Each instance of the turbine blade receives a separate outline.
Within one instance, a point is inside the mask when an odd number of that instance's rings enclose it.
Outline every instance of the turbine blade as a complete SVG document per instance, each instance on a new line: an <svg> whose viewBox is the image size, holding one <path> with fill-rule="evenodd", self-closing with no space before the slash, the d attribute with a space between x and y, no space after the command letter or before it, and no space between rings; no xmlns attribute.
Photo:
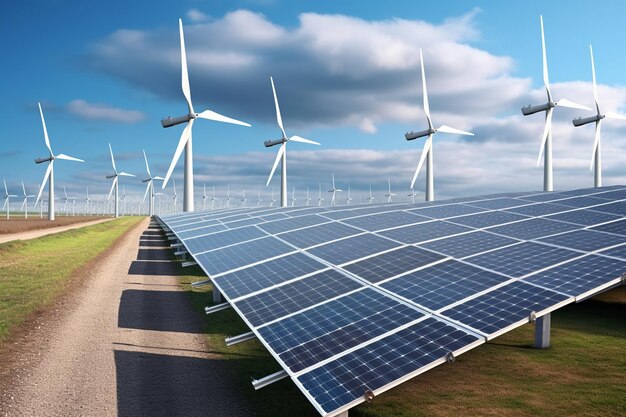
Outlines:
<svg viewBox="0 0 626 417"><path fill-rule="evenodd" d="M245 122L230 118L222 115L210 110L206 110L196 116L204 119L211 120L221 122L234 124L249 127L251 127L251 125Z"/></svg>
<svg viewBox="0 0 626 417"><path fill-rule="evenodd" d="M148 175L148 177L152 177L150 172L149 165L147 159L147 157L144 149L143 152L145 162Z"/></svg>
<svg viewBox="0 0 626 417"><path fill-rule="evenodd" d="M183 93L188 105L189 113L195 113L192 105L190 89L188 73L185 44L182 20L183 19L179 19L180 42L181 52L181 79L182 89Z"/></svg>
<svg viewBox="0 0 626 417"><path fill-rule="evenodd" d="M607 118L621 120L626 120L626 115L622 115L617 113L608 112L610 113L606 113L605 116Z"/></svg>
<svg viewBox="0 0 626 417"><path fill-rule="evenodd" d="M22 183L23 193L26 198L26 194L25 187L23 182L22 180Z"/></svg>
<svg viewBox="0 0 626 417"><path fill-rule="evenodd" d="M107 198L107 201L111 199L110 198L115 187L118 181L118 177L117 176L113 179L111 188Z"/></svg>
<svg viewBox="0 0 626 417"><path fill-rule="evenodd" d="M110 153L112 164L113 169L115 173L117 173L116 166L114 159L114 158L111 145L109 142Z"/></svg>
<svg viewBox="0 0 626 417"><path fill-rule="evenodd" d="M164 180L164 178L160 176L156 176L151 178L153 179L151 180Z"/></svg>
<svg viewBox="0 0 626 417"><path fill-rule="evenodd" d="M596 122L595 130L594 145L593 143L592 157L590 166L590 170L592 170L595 164L595 155L597 150L600 143L601 129L601 119Z"/></svg>
<svg viewBox="0 0 626 417"><path fill-rule="evenodd" d="M422 80L423 92L423 105L424 111L426 115L429 127L432 128L432 123L430 114L428 97L426 84L425 71L423 59L422 49L420 47L420 60Z"/></svg>
<svg viewBox="0 0 626 417"><path fill-rule="evenodd" d="M289 140L292 141L310 144L316 145L320 145L320 143L295 135L291 137L290 136Z"/></svg>
<svg viewBox="0 0 626 417"><path fill-rule="evenodd" d="M49 164L45 174L44 179L39 190L36 201L35 205L38 203L41 197L43 190L45 187L51 173L54 161L51 161Z"/></svg>
<svg viewBox="0 0 626 417"><path fill-rule="evenodd" d="M556 104L561 107L573 108L577 109L586 110L590 110L592 109L588 107L571 101L566 99L562 98Z"/></svg>
<svg viewBox="0 0 626 417"><path fill-rule="evenodd" d="M85 162L84 160L66 155L64 154L60 154L55 157L57 159L59 159L72 161L81 162Z"/></svg>
<svg viewBox="0 0 626 417"><path fill-rule="evenodd" d="M38 104L44 133L44 137L46 146L48 148L50 155L54 155L51 149L49 138L45 122L44 116L42 110L41 104L39 102Z"/></svg>
<svg viewBox="0 0 626 417"><path fill-rule="evenodd" d="M8 192L8 188L5 180L3 179L4 186L5 190L5 195L6 195L10 194Z"/></svg>
<svg viewBox="0 0 626 417"><path fill-rule="evenodd" d="M474 136L474 134L473 133L454 128L450 127L446 125L442 125L437 129L437 132L440 132L454 134L465 135Z"/></svg>
<svg viewBox="0 0 626 417"><path fill-rule="evenodd" d="M537 161L537 166L539 166L541 162L541 158L543 154L546 141L549 134L551 130L551 124L552 120L553 108L550 108L547 110L545 124L543 133L541 145Z"/></svg>
<svg viewBox="0 0 626 417"><path fill-rule="evenodd" d="M135 177L135 175L133 174L128 173L124 172L120 172L119 174L118 172L118 176L124 176L131 177Z"/></svg>
<svg viewBox="0 0 626 417"><path fill-rule="evenodd" d="M412 180L411 183L411 188L413 188L416 180L424 162L428 153L429 152L432 145L432 135L433 134L429 135L427 141L426 141L418 164Z"/></svg>
<svg viewBox="0 0 626 417"><path fill-rule="evenodd" d="M275 105L276 114L277 120L277 122L282 133L283 133L283 137L287 137L284 128L280 110L276 92L272 76L270 76Z"/></svg>
<svg viewBox="0 0 626 417"><path fill-rule="evenodd" d="M545 86L549 102L553 101L550 91L548 71L547 58L545 42L544 27L542 15L540 15L541 30L542 48L543 75L544 86Z"/></svg>
<svg viewBox="0 0 626 417"><path fill-rule="evenodd" d="M592 76L593 94L596 106L597 111L599 114L599 103L597 91L596 76L595 71L595 67L593 54L592 45L590 45L590 52L592 71Z"/></svg>
<svg viewBox="0 0 626 417"><path fill-rule="evenodd" d="M193 124L193 119L191 119L185 128L182 133L171 163L169 167L162 185L162 189L166 189L165 188L175 167L188 140L191 133L191 129Z"/></svg>
<svg viewBox="0 0 626 417"><path fill-rule="evenodd" d="M334 173L330 174L332 175L332 188L334 189L336 188L335 185Z"/></svg>
<svg viewBox="0 0 626 417"><path fill-rule="evenodd" d="M271 180L280 160L282 156L285 151L285 143L283 143L279 149L276 155L276 157L271 171L267 181L266 186L268 186Z"/></svg>

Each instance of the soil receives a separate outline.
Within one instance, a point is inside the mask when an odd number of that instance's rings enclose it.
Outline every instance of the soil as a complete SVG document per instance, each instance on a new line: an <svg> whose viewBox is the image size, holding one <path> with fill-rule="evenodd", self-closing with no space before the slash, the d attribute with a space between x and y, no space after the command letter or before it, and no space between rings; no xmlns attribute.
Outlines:
<svg viewBox="0 0 626 417"><path fill-rule="evenodd" d="M48 221L45 215L43 219L39 218L39 214L37 212L36 217L29 217L27 220L22 217L12 217L8 220L0 214L0 235L18 233L28 231L52 228L74 224L87 222L95 220L103 219L103 217L97 216L57 216L54 221Z"/></svg>

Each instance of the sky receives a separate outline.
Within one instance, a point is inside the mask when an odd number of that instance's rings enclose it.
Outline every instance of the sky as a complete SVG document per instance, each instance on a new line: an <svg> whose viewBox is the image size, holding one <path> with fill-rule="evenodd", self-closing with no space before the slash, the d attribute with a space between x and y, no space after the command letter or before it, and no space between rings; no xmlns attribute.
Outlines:
<svg viewBox="0 0 626 417"><path fill-rule="evenodd" d="M524 117L519 110L523 105L544 103L539 15L544 17L552 95L593 107L589 44L593 44L601 110L626 113L626 63L620 41L626 37L624 2L605 1L593 7L580 1L385 1L351 1L213 0L94 2L53 0L14 2L3 7L0 23L4 62L0 79L0 176L6 180L11 194L21 194L21 182L34 194L47 168L32 161L47 154L37 104L42 103L53 151L85 159L84 164L60 160L54 169L57 187L67 186L68 195L83 197L88 186L91 195L104 196L109 192L111 169L108 142L115 152L118 169L138 175L121 179L129 198L142 199L146 174L141 150L146 150L153 175L165 175L184 125L162 129L160 119L188 112L181 90L178 18L183 18L192 97L196 111L208 109L253 124L250 128L202 120L195 122L193 135L196 200L201 197L203 183L221 197L229 186L234 197L246 190L249 199L255 199L259 189L266 202L272 190L279 190L279 174L265 187L277 148L264 148L264 140L279 138L269 77L273 75L286 131L322 143L320 147L296 143L288 144L288 191L295 187L297 200L303 203L307 186L315 195L320 184L324 192L330 188L332 172L340 189L352 188L354 201L364 197L370 185L381 200L389 180L398 200L405 200L424 140L405 141L404 132L427 128L422 103L419 49L423 49L431 112L435 126L445 124L473 132L476 136L434 135L435 197L441 198L512 191L541 190L544 170L536 165L543 127L542 113ZM556 108L553 127L555 189L591 187L594 179L589 169L593 142L593 126L574 128L570 120L593 112ZM604 185L626 184L624 121L605 120L602 131ZM172 175L182 196L183 158ZM421 172L416 184L417 199L423 199L425 172ZM172 194L171 182L165 192Z"/></svg>

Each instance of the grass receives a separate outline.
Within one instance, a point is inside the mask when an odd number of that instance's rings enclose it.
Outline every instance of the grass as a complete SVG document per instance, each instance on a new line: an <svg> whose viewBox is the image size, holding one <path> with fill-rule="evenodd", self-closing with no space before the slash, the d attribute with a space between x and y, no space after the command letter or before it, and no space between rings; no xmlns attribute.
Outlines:
<svg viewBox="0 0 626 417"><path fill-rule="evenodd" d="M621 287L582 303L569 306L552 313L552 347L545 350L533 349L534 327L530 325L523 326L461 356L451 365L442 365L380 395L371 404L363 404L349 411L352 417L398 417L475 415L492 416L624 416L626 412L626 287ZM279 366L257 339L229 347L224 344L225 337L250 331L232 308L206 316L206 337L209 348L232 362L240 390L246 394L259 416L320 416L288 378L256 392L250 385L250 377L259 378L279 370ZM198 267L195 271L184 270L181 282L189 293L193 304L200 314L212 300L210 285L205 291L192 290L189 284L202 274Z"/></svg>
<svg viewBox="0 0 626 417"><path fill-rule="evenodd" d="M116 220L92 226L46 236L37 239L0 244L0 349L11 333L16 329L35 312L48 306L62 294L74 272L82 267L113 244L118 237L142 220L138 217L125 217Z"/></svg>

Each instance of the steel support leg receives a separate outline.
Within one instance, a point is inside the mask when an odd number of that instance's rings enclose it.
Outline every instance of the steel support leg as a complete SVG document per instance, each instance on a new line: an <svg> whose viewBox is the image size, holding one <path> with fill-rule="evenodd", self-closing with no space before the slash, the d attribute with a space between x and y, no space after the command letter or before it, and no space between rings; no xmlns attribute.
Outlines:
<svg viewBox="0 0 626 417"><path fill-rule="evenodd" d="M549 313L545 315L536 319L535 326L535 348L540 349L545 349L550 347L550 341L551 319L551 314Z"/></svg>
<svg viewBox="0 0 626 417"><path fill-rule="evenodd" d="M216 303L220 303L222 302L222 298L220 293L214 286L213 289L213 302Z"/></svg>

